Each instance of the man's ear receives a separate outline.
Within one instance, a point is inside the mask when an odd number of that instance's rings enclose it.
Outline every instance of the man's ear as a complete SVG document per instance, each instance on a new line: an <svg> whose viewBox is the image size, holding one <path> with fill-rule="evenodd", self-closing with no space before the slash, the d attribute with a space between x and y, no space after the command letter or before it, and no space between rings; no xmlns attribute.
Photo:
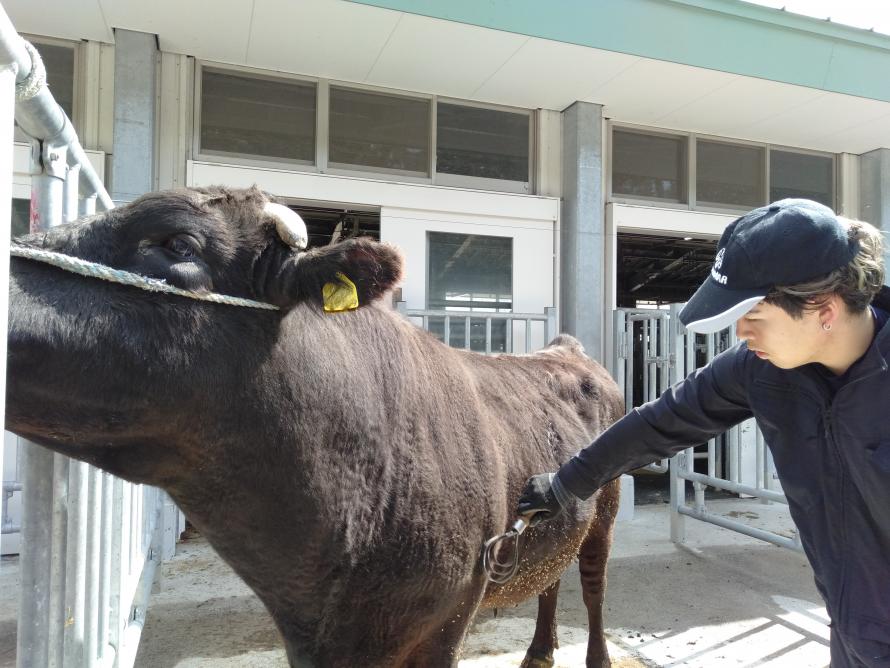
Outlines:
<svg viewBox="0 0 890 668"><path fill-rule="evenodd" d="M285 309L290 309L301 301L310 300L329 310L347 310L369 304L395 286L401 280L403 261L400 251L394 246L365 238L358 238L304 252L297 252L276 241L271 244L257 260L254 270L255 297Z"/></svg>

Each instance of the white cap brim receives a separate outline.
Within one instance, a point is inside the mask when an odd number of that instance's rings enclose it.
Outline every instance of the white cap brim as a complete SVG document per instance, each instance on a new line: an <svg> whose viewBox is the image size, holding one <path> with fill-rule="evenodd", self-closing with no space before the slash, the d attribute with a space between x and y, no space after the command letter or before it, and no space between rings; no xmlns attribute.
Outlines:
<svg viewBox="0 0 890 668"><path fill-rule="evenodd" d="M744 299L743 301L737 303L728 309L715 315L699 319L684 323L687 330L696 333L709 333L716 332L731 326L740 318L753 308L764 299L766 295L762 294Z"/></svg>

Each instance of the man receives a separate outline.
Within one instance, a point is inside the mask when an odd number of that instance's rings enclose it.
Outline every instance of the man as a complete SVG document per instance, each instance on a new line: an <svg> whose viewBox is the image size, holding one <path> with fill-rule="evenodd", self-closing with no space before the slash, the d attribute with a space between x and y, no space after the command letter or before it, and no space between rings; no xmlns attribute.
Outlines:
<svg viewBox="0 0 890 668"><path fill-rule="evenodd" d="M885 288L880 231L862 222L838 219L828 207L807 200L789 199L752 211L733 222L722 235L711 273L680 313L680 319L691 332L714 332L735 323L740 342L652 402L633 410L554 473L530 477L517 506L519 514L536 513L536 521L545 521L623 473L705 441L748 418L755 417L770 448L805 551L832 620L831 653L833 668L890 668L890 419L890 327L885 327L890 309L890 289Z"/></svg>

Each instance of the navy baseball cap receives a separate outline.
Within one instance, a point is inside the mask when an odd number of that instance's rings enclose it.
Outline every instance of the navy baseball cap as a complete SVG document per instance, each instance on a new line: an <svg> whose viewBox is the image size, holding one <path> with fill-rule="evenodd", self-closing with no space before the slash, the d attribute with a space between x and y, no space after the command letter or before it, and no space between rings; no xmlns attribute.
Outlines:
<svg viewBox="0 0 890 668"><path fill-rule="evenodd" d="M679 318L689 331L704 333L714 332L729 326L763 300L773 287L793 285L823 276L850 262L859 250L858 241L848 239L847 228L827 206L805 199L784 199L767 206L758 208L737 219L726 228L718 244L718 250L709 276L680 312Z"/></svg>

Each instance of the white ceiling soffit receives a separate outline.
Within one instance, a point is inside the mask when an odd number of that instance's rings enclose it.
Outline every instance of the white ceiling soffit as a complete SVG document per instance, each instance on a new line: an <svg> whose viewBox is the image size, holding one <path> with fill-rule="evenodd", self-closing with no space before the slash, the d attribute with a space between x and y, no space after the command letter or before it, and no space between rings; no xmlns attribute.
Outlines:
<svg viewBox="0 0 890 668"><path fill-rule="evenodd" d="M890 103L873 100L520 35L336 0L80 0L1 0L18 31L67 38L113 42L112 26L157 34L161 50L191 55L200 59L512 106L562 110L578 99L603 105L605 116L620 121L835 152L861 153L890 145Z"/></svg>

